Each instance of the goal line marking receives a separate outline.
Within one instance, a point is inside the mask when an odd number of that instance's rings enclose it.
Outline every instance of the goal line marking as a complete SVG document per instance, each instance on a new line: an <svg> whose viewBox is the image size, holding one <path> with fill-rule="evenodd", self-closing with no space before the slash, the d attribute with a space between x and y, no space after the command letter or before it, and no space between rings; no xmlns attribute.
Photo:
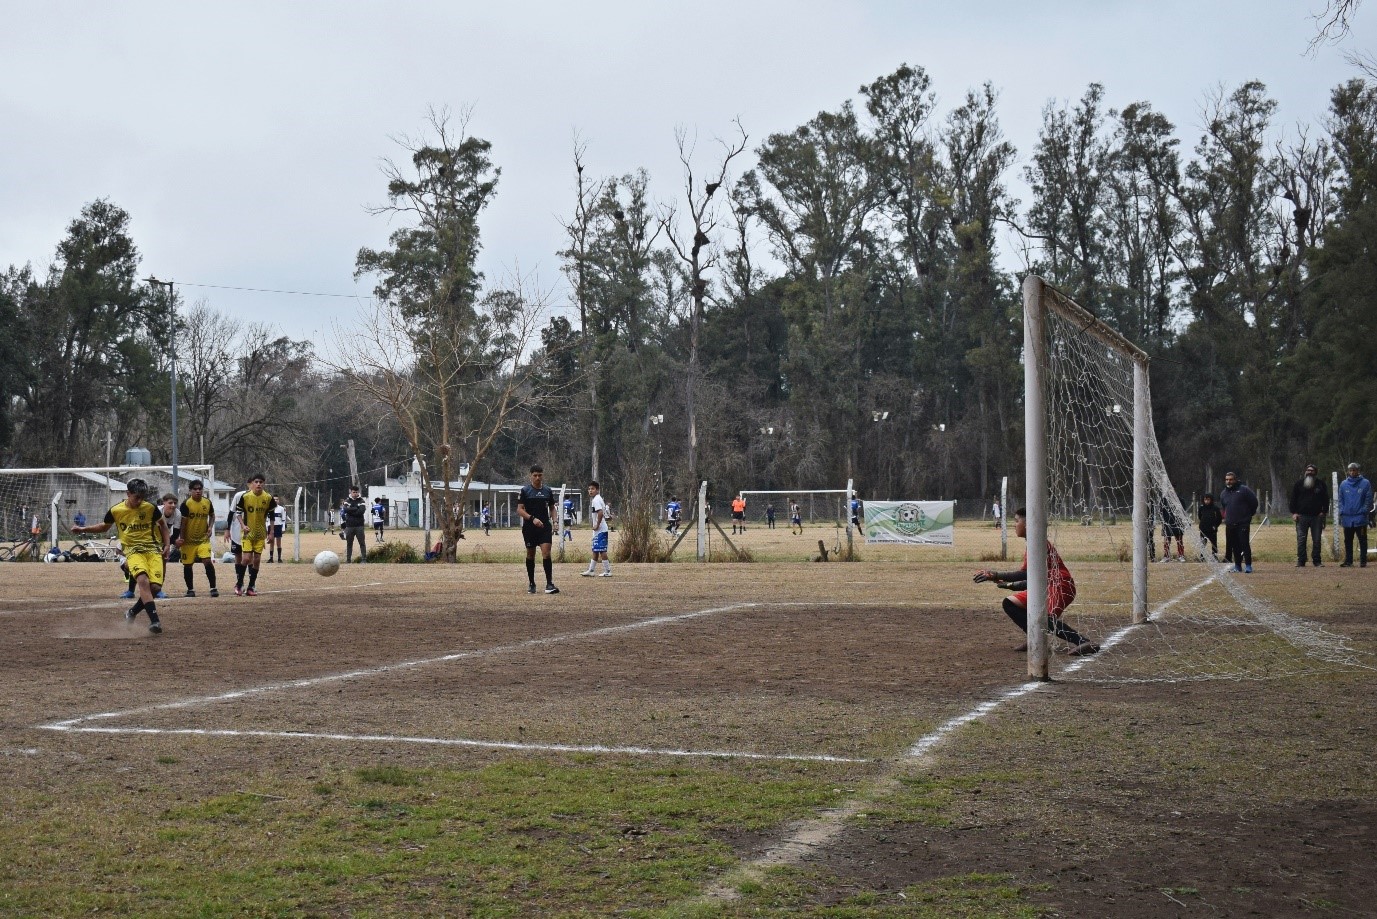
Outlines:
<svg viewBox="0 0 1377 919"><path fill-rule="evenodd" d="M492 741L460 738L442 738L410 736L251 730L181 728L173 729L129 727L72 727L64 730L88 733L161 735L189 735L219 737L259 737L289 739L316 739L355 742L378 742L542 752L617 754L651 756L719 758L840 763L869 763L868 759L820 754L776 754L721 750L697 750L647 747Z"/></svg>

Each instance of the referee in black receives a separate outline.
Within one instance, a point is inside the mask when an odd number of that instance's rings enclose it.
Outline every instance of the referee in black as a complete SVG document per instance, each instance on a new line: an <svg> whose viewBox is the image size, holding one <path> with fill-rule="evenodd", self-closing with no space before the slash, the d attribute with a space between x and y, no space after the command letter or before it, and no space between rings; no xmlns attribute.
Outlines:
<svg viewBox="0 0 1377 919"><path fill-rule="evenodd" d="M560 590L553 584L551 553L553 537L552 514L555 498L552 490L543 483L543 466L533 465L530 469L531 484L522 487L517 504L517 511L522 520L522 535L526 550L526 569L529 583L528 592L533 594L537 592L535 573L535 552L538 547L541 551L546 584L544 592L548 594L557 594Z"/></svg>

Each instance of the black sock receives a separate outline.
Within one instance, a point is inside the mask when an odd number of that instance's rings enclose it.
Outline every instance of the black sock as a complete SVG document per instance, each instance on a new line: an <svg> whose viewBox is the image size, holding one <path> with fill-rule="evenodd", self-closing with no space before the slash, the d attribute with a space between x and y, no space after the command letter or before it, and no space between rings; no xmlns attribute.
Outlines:
<svg viewBox="0 0 1377 919"><path fill-rule="evenodd" d="M146 604L145 608L148 614L151 623L157 623L159 620L154 603L151 602Z"/></svg>
<svg viewBox="0 0 1377 919"><path fill-rule="evenodd" d="M212 590L216 588L216 576L213 564L208 562L205 566L206 575L208 580L209 586Z"/></svg>
<svg viewBox="0 0 1377 919"><path fill-rule="evenodd" d="M236 582L236 587L242 587L244 578L245 566L241 564L235 564Z"/></svg>
<svg viewBox="0 0 1377 919"><path fill-rule="evenodd" d="M533 587L535 583L535 562L533 558L526 560L526 568L529 582Z"/></svg>
<svg viewBox="0 0 1377 919"><path fill-rule="evenodd" d="M131 607L130 613L135 615L139 612L146 608L145 602L140 598L132 608Z"/></svg>
<svg viewBox="0 0 1377 919"><path fill-rule="evenodd" d="M547 585L553 584L552 571L552 560L548 557L542 559L543 569L545 576Z"/></svg>
<svg viewBox="0 0 1377 919"><path fill-rule="evenodd" d="M259 568L255 566L249 569L249 586L252 590L256 585L256 581L259 573Z"/></svg>
<svg viewBox="0 0 1377 919"><path fill-rule="evenodd" d="M185 585L188 591L194 589L193 576L193 566L185 565L183 569Z"/></svg>

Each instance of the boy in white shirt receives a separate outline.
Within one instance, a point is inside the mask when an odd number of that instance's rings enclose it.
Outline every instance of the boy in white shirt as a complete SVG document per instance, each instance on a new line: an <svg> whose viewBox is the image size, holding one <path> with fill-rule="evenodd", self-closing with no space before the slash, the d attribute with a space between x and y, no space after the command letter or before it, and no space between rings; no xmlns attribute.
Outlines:
<svg viewBox="0 0 1377 919"><path fill-rule="evenodd" d="M607 521L608 512L605 500L601 497L599 483L595 481L588 483L590 521L593 527L592 558L588 569L580 574L586 577L594 576L598 560L603 563L602 577L612 576L608 551L609 530Z"/></svg>

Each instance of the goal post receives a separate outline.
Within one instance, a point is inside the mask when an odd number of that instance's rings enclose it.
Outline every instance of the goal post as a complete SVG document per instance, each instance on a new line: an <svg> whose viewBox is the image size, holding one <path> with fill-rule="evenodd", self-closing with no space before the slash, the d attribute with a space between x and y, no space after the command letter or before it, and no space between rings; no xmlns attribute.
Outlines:
<svg viewBox="0 0 1377 919"><path fill-rule="evenodd" d="M1024 331L1026 533L1028 547L1046 545L1051 516L1114 519L1120 510L1132 513L1132 622L1141 623L1147 620L1148 564L1152 522L1149 506L1155 485L1163 515L1172 515L1183 529L1186 516L1165 475L1152 431L1147 354L1118 332L1035 275L1028 276L1023 283ZM1047 680L1049 643L1046 629L1033 626L1047 621L1047 590L1028 591L1028 674L1035 679ZM1048 584L1047 553L1028 551L1028 584Z"/></svg>

